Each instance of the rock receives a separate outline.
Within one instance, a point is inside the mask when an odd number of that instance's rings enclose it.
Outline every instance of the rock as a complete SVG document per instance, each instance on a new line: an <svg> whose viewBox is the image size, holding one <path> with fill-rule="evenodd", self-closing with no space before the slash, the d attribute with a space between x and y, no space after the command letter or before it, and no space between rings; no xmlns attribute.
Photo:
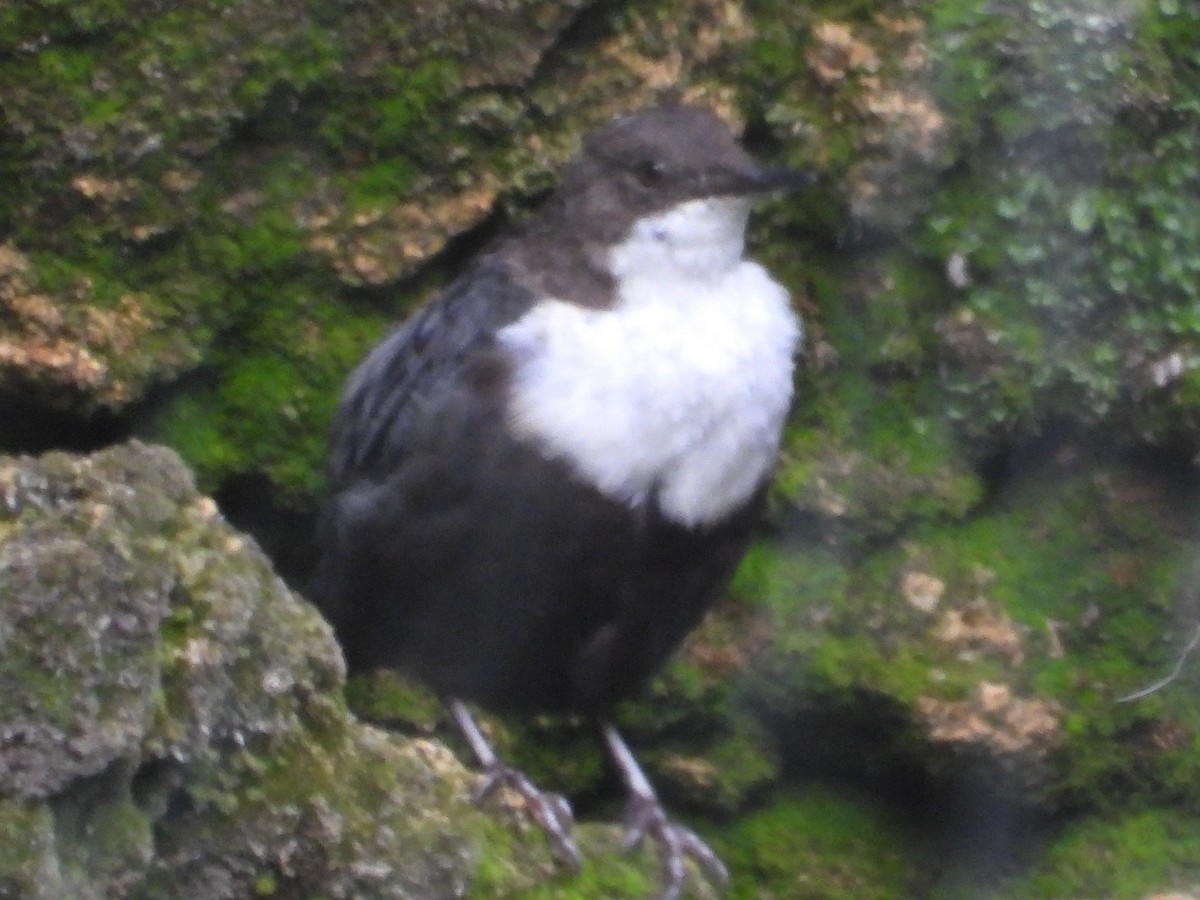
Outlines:
<svg viewBox="0 0 1200 900"><path fill-rule="evenodd" d="M0 433L0 453L92 448L131 434L171 445L184 456L206 490L217 491L230 479L265 478L278 504L305 510L318 487L327 423L344 376L395 319L417 304L496 229L542 195L590 127L677 89L741 124L748 117L732 73L755 31L740 3L692 0L639 11L583 0L451 0L401 5L376 1L337 6L238 0L220 12L169 4L169 15L121 18L108 0L80 0L66 9L24 5L0 12L0 93L5 99L0 161L5 167L5 232L0 242L0 418L22 411L22 439Z"/></svg>
<svg viewBox="0 0 1200 900"><path fill-rule="evenodd" d="M225 524L211 501L195 492L190 473L170 450L132 442L88 457L0 458L0 897L44 898L313 896L338 897L454 897L465 893L482 850L478 829L487 823L466 801L472 778L439 743L398 739L352 720L340 699L344 665L329 630L318 614L283 585L255 545Z"/></svg>

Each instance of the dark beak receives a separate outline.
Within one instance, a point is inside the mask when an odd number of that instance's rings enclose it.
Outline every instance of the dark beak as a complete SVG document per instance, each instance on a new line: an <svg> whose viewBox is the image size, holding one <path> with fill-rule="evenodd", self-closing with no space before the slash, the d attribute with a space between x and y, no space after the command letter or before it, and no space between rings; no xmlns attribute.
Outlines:
<svg viewBox="0 0 1200 900"><path fill-rule="evenodd" d="M819 178L816 174L805 170L786 168L776 168L774 169L758 169L743 173L741 177L740 193L749 194L758 194L797 190L814 185Z"/></svg>

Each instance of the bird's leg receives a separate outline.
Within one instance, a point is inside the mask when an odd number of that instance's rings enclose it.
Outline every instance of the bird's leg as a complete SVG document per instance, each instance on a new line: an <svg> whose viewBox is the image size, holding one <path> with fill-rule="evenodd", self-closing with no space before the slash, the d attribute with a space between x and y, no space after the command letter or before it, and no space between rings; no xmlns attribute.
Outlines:
<svg viewBox="0 0 1200 900"><path fill-rule="evenodd" d="M664 889L658 900L678 900L683 890L686 879L685 859L689 857L697 862L712 879L724 887L730 881L727 869L709 845L691 830L669 819L652 786L630 750L614 726L606 722L602 727L603 737L611 757L618 769L629 796L629 828L624 849L631 850L648 838L657 844L660 850L664 876Z"/></svg>
<svg viewBox="0 0 1200 900"><path fill-rule="evenodd" d="M480 803L501 787L511 788L521 797L530 817L545 833L556 856L573 869L578 870L582 864L582 857L572 836L573 818L569 803L560 795L542 791L521 772L501 760L483 734L467 706L460 700L451 700L447 704L453 719L474 753L485 775L485 780L473 797L474 803Z"/></svg>

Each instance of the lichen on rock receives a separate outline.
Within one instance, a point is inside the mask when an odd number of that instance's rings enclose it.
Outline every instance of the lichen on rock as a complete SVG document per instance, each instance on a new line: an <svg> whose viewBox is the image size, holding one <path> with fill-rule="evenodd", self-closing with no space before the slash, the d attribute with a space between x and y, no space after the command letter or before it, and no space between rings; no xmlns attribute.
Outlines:
<svg viewBox="0 0 1200 900"><path fill-rule="evenodd" d="M470 775L439 745L395 739L349 718L339 694L344 670L338 649L320 616L284 586L254 544L224 523L211 501L195 493L190 474L170 450L132 443L86 457L0 458L0 836L0 895L18 897L241 897L263 894L345 897L449 897L464 894L481 851L478 818L466 801Z"/></svg>

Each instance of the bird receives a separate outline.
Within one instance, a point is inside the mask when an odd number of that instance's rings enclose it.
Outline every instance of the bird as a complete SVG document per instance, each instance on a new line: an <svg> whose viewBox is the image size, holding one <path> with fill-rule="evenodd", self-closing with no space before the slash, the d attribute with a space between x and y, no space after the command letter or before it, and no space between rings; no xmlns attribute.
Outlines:
<svg viewBox="0 0 1200 900"><path fill-rule="evenodd" d="M310 592L336 630L350 673L387 667L425 684L442 698L486 775L480 797L505 784L517 790L559 857L576 868L580 862L569 804L498 758L475 718L474 707L499 715L572 714L594 723L628 794L628 844L655 843L663 864L663 900L681 895L689 857L717 881L728 882L727 869L700 836L670 818L612 719L614 706L647 683L725 590L759 523L793 394L793 371L803 328L785 288L745 253L745 228L755 198L812 184L810 172L761 166L711 108L672 100L621 115L587 135L545 202L521 225L483 249L445 289L371 349L346 381L330 432L328 493L319 517L317 569Z"/></svg>

